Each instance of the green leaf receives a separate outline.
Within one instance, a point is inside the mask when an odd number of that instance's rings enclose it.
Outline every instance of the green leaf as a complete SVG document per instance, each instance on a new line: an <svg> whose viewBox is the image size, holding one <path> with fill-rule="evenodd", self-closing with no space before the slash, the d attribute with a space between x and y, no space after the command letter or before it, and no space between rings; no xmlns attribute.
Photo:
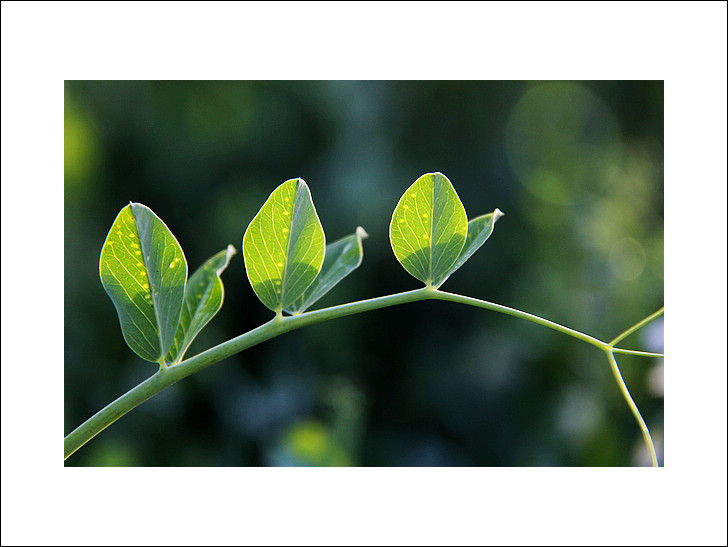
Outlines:
<svg viewBox="0 0 728 547"><path fill-rule="evenodd" d="M494 212L474 218L468 222L468 230L465 243L459 257L448 273L446 279L466 262L485 242L493 232L494 226L498 219L504 215L498 208Z"/></svg>
<svg viewBox="0 0 728 547"><path fill-rule="evenodd" d="M299 178L286 181L274 191L248 226L243 239L243 252L247 276L256 295L268 308L278 313L294 304L301 297L317 276L323 263L326 246L324 232L311 199L309 188L303 180Z"/></svg>
<svg viewBox="0 0 728 547"><path fill-rule="evenodd" d="M148 207L138 203L131 203L120 211L108 234L101 253L99 269L102 284L117 310L123 335L129 347L143 359L153 362L160 362L168 352L173 342L179 321L184 296L187 273L187 262L179 244L167 227Z"/></svg>
<svg viewBox="0 0 728 547"><path fill-rule="evenodd" d="M229 245L226 250L221 251L210 258L189 278L185 291L184 304L181 312L179 325L172 345L166 359L167 363L176 363L181 361L190 344L209 321L215 316L222 306L224 295L224 288L220 275L227 267L231 258L237 252L233 246Z"/></svg>
<svg viewBox="0 0 728 547"><path fill-rule="evenodd" d="M406 191L398 203L393 214L390 226L390 240L396 258L409 273L429 286L436 287L444 281L460 254L466 240L468 225L465 210L454 188L446 176L441 173L429 173L418 178Z"/></svg>
<svg viewBox="0 0 728 547"><path fill-rule="evenodd" d="M362 227L358 227L355 233L340 239L326 246L325 258L319 274L314 281L297 301L284 310L289 313L296 314L301 313L311 306L344 278L361 264L363 257L362 239L369 236Z"/></svg>

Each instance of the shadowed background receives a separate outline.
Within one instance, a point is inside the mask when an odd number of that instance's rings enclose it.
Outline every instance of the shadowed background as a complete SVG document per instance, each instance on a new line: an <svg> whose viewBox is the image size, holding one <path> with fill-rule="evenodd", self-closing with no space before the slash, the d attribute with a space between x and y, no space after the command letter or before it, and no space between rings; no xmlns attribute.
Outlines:
<svg viewBox="0 0 728 547"><path fill-rule="evenodd" d="M518 307L607 341L663 305L663 82L560 82L390 81L96 82L68 81L65 90L65 434L157 369L126 348L115 311L98 278L98 261L103 241L118 211L130 201L142 202L162 218L181 244L191 271L230 242L239 250L245 228L271 192L283 181L299 176L307 180L329 243L353 232L359 224L367 230L362 266L313 306L317 308L419 287L395 260L387 237L390 217L403 191L424 172L441 171L451 179L470 218L499 208L506 213L485 245L445 283L442 289ZM422 302L350 317L296 331L250 349L178 383L129 413L72 456L65 465L232 466L255 465L361 465L588 466L649 464L636 423L621 396L602 352L586 344L539 326L485 310L441 302ZM191 346L188 357L257 326L273 316L250 289L239 251L222 277L227 295L222 309ZM618 355L624 377L652 433L662 462L663 400L662 361ZM663 351L662 319L623 342L622 346L651 351Z"/></svg>

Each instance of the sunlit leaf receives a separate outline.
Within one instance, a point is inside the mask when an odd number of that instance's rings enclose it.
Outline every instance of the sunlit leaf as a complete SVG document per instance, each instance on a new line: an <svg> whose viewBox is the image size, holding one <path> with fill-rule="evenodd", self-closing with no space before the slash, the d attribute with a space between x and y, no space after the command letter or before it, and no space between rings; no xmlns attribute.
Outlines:
<svg viewBox="0 0 728 547"><path fill-rule="evenodd" d="M184 303L180 317L179 325L173 343L167 356L166 361L173 364L181 360L191 343L208 322L215 316L222 306L224 297L224 288L220 275L227 267L231 258L236 252L233 246L229 245L227 249L219 252L206 261L189 279L186 285Z"/></svg>
<svg viewBox="0 0 728 547"><path fill-rule="evenodd" d="M363 257L362 239L368 237L366 232L362 227L358 227L355 233L340 239L326 246L325 258L319 274L305 292L303 296L285 310L289 313L296 314L303 312L318 300L350 273L360 265Z"/></svg>
<svg viewBox="0 0 728 547"><path fill-rule="evenodd" d="M447 177L440 173L429 173L420 177L406 191L395 208L390 226L390 240L396 258L409 273L429 286L437 287L446 277L459 256L467 235L467 219L465 210L456 192Z"/></svg>
<svg viewBox="0 0 728 547"><path fill-rule="evenodd" d="M178 325L184 296L187 276L187 262L179 244L167 227L149 208L138 203L131 203L120 211L111 228L102 249L99 266L101 282L117 310L123 335L129 347L143 359L154 362L160 362L167 353L173 342Z"/></svg>
<svg viewBox="0 0 728 547"><path fill-rule="evenodd" d="M503 214L498 208L494 212L474 218L468 222L468 230L466 240L462 250L456 262L450 269L446 278L458 269L482 246L492 233L496 222Z"/></svg>
<svg viewBox="0 0 728 547"><path fill-rule="evenodd" d="M277 313L291 306L301 297L317 276L323 263L326 246L324 232L313 204L308 186L301 178L286 181L274 191L247 228L243 240L243 252L247 276L255 293L266 306Z"/></svg>

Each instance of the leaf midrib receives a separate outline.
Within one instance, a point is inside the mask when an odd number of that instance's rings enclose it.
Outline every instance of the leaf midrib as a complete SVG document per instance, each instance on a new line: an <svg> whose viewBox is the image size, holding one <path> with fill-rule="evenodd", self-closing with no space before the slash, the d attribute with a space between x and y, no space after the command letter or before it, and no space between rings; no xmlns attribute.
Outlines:
<svg viewBox="0 0 728 547"><path fill-rule="evenodd" d="M293 227L299 213L298 202L298 194L300 187L300 182L297 178L296 183L296 189L292 201L293 205L293 209L290 216L290 222L288 228L288 236L285 253L283 258L284 264L282 271L281 286L281 291L276 312L279 313L283 311L283 304L287 287L289 274L288 270L291 247L291 242L293 239Z"/></svg>
<svg viewBox="0 0 728 547"><path fill-rule="evenodd" d="M296 191L293 201L293 209L289 228L286 252L284 258L284 275L282 280L281 293L279 304L278 311L282 311L284 308L283 304L285 301L286 292L288 288L289 275L294 272L289 272L289 262L293 238L293 226L297 223L303 207L299 207L299 193L307 194L306 189L302 187L301 180L297 178L296 185ZM313 243L315 235L315 230L308 242L308 247L302 256L305 258ZM308 205L308 201L301 199L301 205ZM296 238L296 243L300 238L300 233ZM303 292L305 293L305 287Z"/></svg>
<svg viewBox="0 0 728 547"><path fill-rule="evenodd" d="M152 308L157 326L157 336L159 343L159 352L158 361L164 360L165 356L164 343L158 310L159 306L158 298L153 287L152 279L149 273L150 269L148 261L151 259L151 252L147 255L146 243L142 239L139 229L139 225L133 204L130 203L132 215L134 219L135 231L140 244L140 248L142 251L142 259L144 263L149 287L148 291L150 292L153 304ZM152 238L153 240L154 226L152 221ZM167 247L165 242L162 259ZM157 290L156 293L161 294L161 290ZM161 263L166 263L163 259Z"/></svg>
<svg viewBox="0 0 728 547"><path fill-rule="evenodd" d="M437 174L433 175L432 188L432 195L431 210L429 215L430 219L430 232L428 241L429 245L429 262L428 269L429 267L428 276L426 282L428 286L432 284L433 278L433 251L434 243L433 238L434 234L435 214L435 206L437 195Z"/></svg>

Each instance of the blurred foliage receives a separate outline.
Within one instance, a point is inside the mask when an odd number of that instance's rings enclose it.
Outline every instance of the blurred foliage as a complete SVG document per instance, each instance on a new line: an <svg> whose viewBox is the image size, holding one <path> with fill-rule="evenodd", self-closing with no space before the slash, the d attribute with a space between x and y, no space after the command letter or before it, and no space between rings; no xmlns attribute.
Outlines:
<svg viewBox="0 0 728 547"><path fill-rule="evenodd" d="M157 370L126 348L114 309L98 278L101 244L118 211L130 201L143 202L162 218L180 242L192 270L230 242L239 250L245 229L274 187L299 175L307 181L329 242L351 233L359 224L368 231L362 266L313 307L317 308L415 288L418 284L397 263L388 240L389 219L402 192L421 174L438 170L450 177L471 218L498 208L507 213L485 245L442 289L514 306L607 340L663 305L663 82L307 81L67 81L65 91L65 433ZM127 414L68 460L65 465L228 466L273 465L466 466L616 466L649 464L636 424L614 383L605 357L596 349L558 333L499 314L442 302L424 302L355 316L297 331L250 349L181 382ZM191 346L189 356L255 327L272 317L250 289L239 252L223 276L227 296L222 310ZM618 355L626 381L655 438L661 460L663 420L662 362ZM626 340L625 347L660 351L663 321Z"/></svg>

